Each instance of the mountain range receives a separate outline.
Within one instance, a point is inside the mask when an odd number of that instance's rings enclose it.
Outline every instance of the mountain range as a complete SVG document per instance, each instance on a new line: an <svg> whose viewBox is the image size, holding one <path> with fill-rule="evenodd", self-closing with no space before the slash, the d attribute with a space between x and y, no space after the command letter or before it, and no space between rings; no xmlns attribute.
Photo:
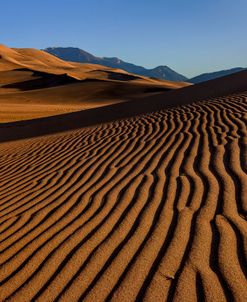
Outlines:
<svg viewBox="0 0 247 302"><path fill-rule="evenodd" d="M43 50L65 61L70 61L74 62L85 63L97 64L106 66L114 68L122 69L128 72L148 77L178 82L189 82L194 84L210 80L235 73L245 69L245 68L240 67L208 73L204 73L195 77L189 79L185 76L177 72L165 65L158 66L152 69L148 69L131 63L126 62L116 57L98 57L91 54L79 48L71 47L49 47Z"/></svg>

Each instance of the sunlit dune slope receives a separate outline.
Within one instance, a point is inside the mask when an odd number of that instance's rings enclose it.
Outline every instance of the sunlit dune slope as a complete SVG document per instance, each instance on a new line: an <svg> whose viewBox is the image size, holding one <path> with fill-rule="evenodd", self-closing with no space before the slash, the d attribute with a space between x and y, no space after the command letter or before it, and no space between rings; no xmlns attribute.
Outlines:
<svg viewBox="0 0 247 302"><path fill-rule="evenodd" d="M69 68L69 69L74 67L68 63L62 60L46 53L40 50L32 49L9 48L3 45L0 45L0 53L1 57L0 64L0 70L4 70L1 64L1 62L4 58L5 62L10 62L10 66L9 69L6 63L5 70L11 69L11 62L17 65L21 68L22 67L27 67L33 69L46 69Z"/></svg>
<svg viewBox="0 0 247 302"><path fill-rule="evenodd" d="M180 83L148 78L131 74L119 69L115 69L95 64L83 64L68 62L62 60L43 51L34 49L11 49L2 45L0 47L0 103L1 107L0 118L0 122L5 122L61 114L65 112L77 111L126 101L131 99L133 100L164 91L175 89L190 85L187 83Z"/></svg>

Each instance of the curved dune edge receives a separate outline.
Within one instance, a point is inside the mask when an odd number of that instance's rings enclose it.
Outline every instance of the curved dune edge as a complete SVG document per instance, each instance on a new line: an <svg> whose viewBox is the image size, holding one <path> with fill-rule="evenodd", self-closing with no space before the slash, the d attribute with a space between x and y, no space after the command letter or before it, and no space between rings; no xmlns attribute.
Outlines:
<svg viewBox="0 0 247 302"><path fill-rule="evenodd" d="M79 127L66 132L9 142L0 144L0 301L161 301L247 301L246 279L247 235L247 164L247 93L239 93L234 95L207 100L90 127ZM16 131L22 127L24 132L35 124L15 123L9 128ZM49 127L49 119L42 119L43 127L47 121Z"/></svg>
<svg viewBox="0 0 247 302"><path fill-rule="evenodd" d="M112 122L112 121L136 116L150 112L154 112L168 108L190 104L197 101L220 97L241 92L247 91L247 71L242 71L234 74L199 84L165 92L139 99L126 101L122 103L113 104L77 112L69 113L32 120L4 123L0 123L0 142L20 139L55 133L59 132L72 130L104 123Z"/></svg>

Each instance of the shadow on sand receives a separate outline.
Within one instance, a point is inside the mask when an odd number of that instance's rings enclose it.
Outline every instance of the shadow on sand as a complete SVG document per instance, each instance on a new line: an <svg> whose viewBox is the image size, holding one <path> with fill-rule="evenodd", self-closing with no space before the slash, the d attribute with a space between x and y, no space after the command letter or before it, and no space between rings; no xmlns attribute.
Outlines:
<svg viewBox="0 0 247 302"><path fill-rule="evenodd" d="M116 120L156 111L176 106L189 104L201 100L206 100L213 98L241 92L247 91L247 71L242 71L237 73L227 76L184 88L164 92L138 100L126 102L88 110L32 120L7 123L0 124L0 142L10 141L15 140L62 132L109 122Z"/></svg>

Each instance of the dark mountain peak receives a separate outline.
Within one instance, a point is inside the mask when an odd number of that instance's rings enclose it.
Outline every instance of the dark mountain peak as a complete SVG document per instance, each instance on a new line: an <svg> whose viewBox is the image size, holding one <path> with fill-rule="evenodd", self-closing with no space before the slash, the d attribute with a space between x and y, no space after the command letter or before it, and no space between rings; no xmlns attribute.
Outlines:
<svg viewBox="0 0 247 302"><path fill-rule="evenodd" d="M169 69L172 70L172 69L165 65L162 65L158 66L152 69L159 70L165 70Z"/></svg>
<svg viewBox="0 0 247 302"><path fill-rule="evenodd" d="M187 81L188 79L184 76L180 74L179 74L169 67L165 65L160 65L153 69L152 70L153 75L154 77L163 79L173 81Z"/></svg>
<svg viewBox="0 0 247 302"><path fill-rule="evenodd" d="M49 48L45 48L44 51L50 51L57 52L61 51L66 52L83 53L86 54L91 55L91 54L79 48L75 47L47 47Z"/></svg>
<svg viewBox="0 0 247 302"><path fill-rule="evenodd" d="M92 61L96 61L99 59L98 58L91 54L79 48L73 47L49 47L43 50L58 57L66 61L82 62L83 61L85 63L91 63Z"/></svg>

